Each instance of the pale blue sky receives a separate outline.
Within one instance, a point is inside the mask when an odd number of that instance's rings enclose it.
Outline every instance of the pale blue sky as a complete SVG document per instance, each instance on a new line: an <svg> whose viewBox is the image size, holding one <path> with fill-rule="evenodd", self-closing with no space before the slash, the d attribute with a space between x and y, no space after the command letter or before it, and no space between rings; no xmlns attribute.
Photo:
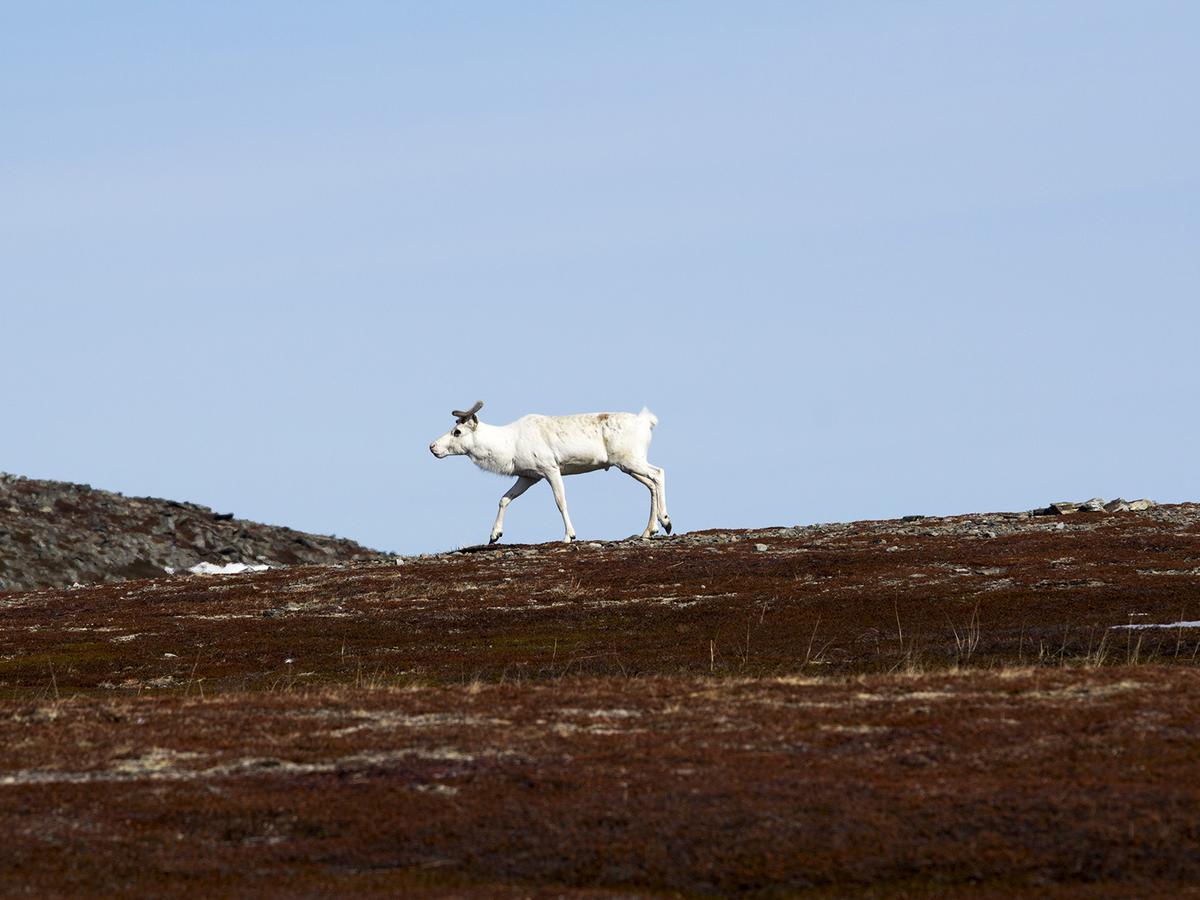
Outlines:
<svg viewBox="0 0 1200 900"><path fill-rule="evenodd" d="M666 468L672 519L683 530L1029 507L1093 494L1200 500L1197 470L1200 298L1200 4L1092 1L1055 3L49 3L0 5L0 370L5 408L0 470L178 499L410 553L485 540L504 482L459 459L434 461L426 446L450 425L449 409L485 399L484 421L503 423L523 414L652 408L661 419L650 458ZM614 471L566 480L573 521L581 538L624 537L645 525L646 489ZM562 534L549 489L539 484L509 509L506 541L545 540Z"/></svg>

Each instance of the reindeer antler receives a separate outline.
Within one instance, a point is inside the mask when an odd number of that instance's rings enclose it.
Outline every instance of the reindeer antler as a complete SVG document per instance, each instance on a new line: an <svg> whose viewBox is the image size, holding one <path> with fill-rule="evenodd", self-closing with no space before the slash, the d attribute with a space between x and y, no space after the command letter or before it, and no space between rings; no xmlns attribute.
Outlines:
<svg viewBox="0 0 1200 900"><path fill-rule="evenodd" d="M483 401L476 401L474 405L467 411L456 410L452 410L452 414L456 419L458 424L462 424L468 420L474 418L478 412L483 406Z"/></svg>

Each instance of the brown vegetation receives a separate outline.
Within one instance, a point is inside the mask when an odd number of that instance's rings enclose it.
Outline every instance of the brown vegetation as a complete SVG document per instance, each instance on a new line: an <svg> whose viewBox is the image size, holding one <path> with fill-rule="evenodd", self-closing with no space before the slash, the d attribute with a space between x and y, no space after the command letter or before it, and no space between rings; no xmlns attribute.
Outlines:
<svg viewBox="0 0 1200 900"><path fill-rule="evenodd" d="M1200 669L1200 628L1114 628L1200 619L1200 506L1179 506L1138 513L1083 513L1059 519L1002 515L688 535L647 542L510 547L342 568L292 568L247 575L164 579L0 596L0 798L3 893L408 894L502 896L732 893L901 896L1119 896L1181 893L1200 879Z"/></svg>

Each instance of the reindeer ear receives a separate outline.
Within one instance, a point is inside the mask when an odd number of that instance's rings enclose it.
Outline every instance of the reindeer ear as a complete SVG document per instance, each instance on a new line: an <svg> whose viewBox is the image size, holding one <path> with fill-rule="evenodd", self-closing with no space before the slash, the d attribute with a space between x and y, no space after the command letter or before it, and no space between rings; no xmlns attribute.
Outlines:
<svg viewBox="0 0 1200 900"><path fill-rule="evenodd" d="M479 421L476 415L472 415L468 421L468 423L473 430L479 425Z"/></svg>

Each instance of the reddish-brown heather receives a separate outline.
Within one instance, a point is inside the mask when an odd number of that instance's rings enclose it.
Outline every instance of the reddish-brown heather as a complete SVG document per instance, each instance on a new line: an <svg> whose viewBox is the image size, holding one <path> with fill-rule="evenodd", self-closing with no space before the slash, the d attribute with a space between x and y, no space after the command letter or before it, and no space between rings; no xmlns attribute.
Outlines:
<svg viewBox="0 0 1200 900"><path fill-rule="evenodd" d="M1200 628L1114 628L1200 619L1200 506L1132 513L1023 518L1001 515L687 535L648 543L494 548L373 566L289 568L242 576L171 578L0 596L0 894L229 895L681 896L743 893L767 896L1164 896L1196 891L1200 878Z"/></svg>

